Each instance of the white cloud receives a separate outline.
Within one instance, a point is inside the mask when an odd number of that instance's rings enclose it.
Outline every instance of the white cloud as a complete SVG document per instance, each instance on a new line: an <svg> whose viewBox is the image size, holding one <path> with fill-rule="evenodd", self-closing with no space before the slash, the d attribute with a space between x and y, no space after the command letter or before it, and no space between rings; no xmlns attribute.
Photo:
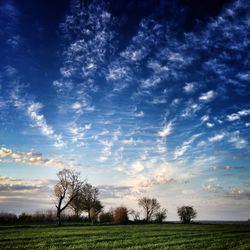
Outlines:
<svg viewBox="0 0 250 250"><path fill-rule="evenodd" d="M158 135L162 137L165 137L171 134L172 130L172 123L171 122L167 124L166 124L161 131L158 132Z"/></svg>
<svg viewBox="0 0 250 250"><path fill-rule="evenodd" d="M41 103L37 102L31 102L28 107L27 112L27 114L32 121L32 122L34 126L39 128L42 134L50 138L54 139L54 146L58 148L64 147L65 146L65 142L62 140L62 136L58 134L56 134L53 128L47 124L47 122L44 116L45 115L40 114L40 112L43 107L43 106Z"/></svg>
<svg viewBox="0 0 250 250"><path fill-rule="evenodd" d="M50 136L54 134L54 131L52 127L48 125L43 115L40 114L40 112L43 107L43 106L41 103L37 102L32 102L28 108L27 113L28 115L34 123L40 130L42 133L43 134L47 136Z"/></svg>
<svg viewBox="0 0 250 250"><path fill-rule="evenodd" d="M181 116L182 117L187 118L185 117L190 117L199 110L201 109L201 105L198 104L193 102L194 101L188 101L186 105L186 107L182 113Z"/></svg>
<svg viewBox="0 0 250 250"><path fill-rule="evenodd" d="M200 120L203 122L203 123L208 121L209 120L209 116L207 115L203 115L205 116L202 116Z"/></svg>
<svg viewBox="0 0 250 250"><path fill-rule="evenodd" d="M122 79L126 77L126 79L127 79L129 72L130 74L130 69L127 67L122 66L118 64L118 63L117 61L117 65L112 65L112 67L109 67L108 74L106 75L106 79L109 80L114 80L114 81Z"/></svg>
<svg viewBox="0 0 250 250"><path fill-rule="evenodd" d="M12 154L12 150L2 147L1 149L0 147L0 158L3 158Z"/></svg>
<svg viewBox="0 0 250 250"><path fill-rule="evenodd" d="M169 69L167 66L162 66L160 62L155 60L151 60L148 64L148 68L149 68L153 70L155 74L159 74L166 73L170 70Z"/></svg>
<svg viewBox="0 0 250 250"><path fill-rule="evenodd" d="M16 163L21 164L19 163L25 164L39 166L50 167L60 169L67 168L77 169L80 165L72 161L65 161L64 157L59 156L59 157L50 158L44 157L42 153L32 152L31 151L25 152L15 152L9 149L4 148L0 148L0 157L3 159L0 159L0 163Z"/></svg>
<svg viewBox="0 0 250 250"><path fill-rule="evenodd" d="M204 102L208 102L212 101L215 97L216 96L216 92L212 90L211 90L207 92L202 94L201 95L199 98L199 100Z"/></svg>
<svg viewBox="0 0 250 250"><path fill-rule="evenodd" d="M147 188L158 185L169 184L176 182L181 182L190 178L191 176L191 172L185 171L177 166L165 162L161 162L149 160L150 161L145 161L141 162L139 161L133 162L130 168L131 172L127 171L127 173L129 176L125 183L130 186L134 188Z"/></svg>
<svg viewBox="0 0 250 250"><path fill-rule="evenodd" d="M206 124L208 128L210 128L214 127L214 123L207 122Z"/></svg>
<svg viewBox="0 0 250 250"><path fill-rule="evenodd" d="M136 117L144 117L144 115L145 115L143 111L137 111L139 112L135 112L134 115Z"/></svg>
<svg viewBox="0 0 250 250"><path fill-rule="evenodd" d="M157 138L156 142L157 148L157 152L161 154L165 153L166 151L167 153L166 141L165 137L160 137L162 138Z"/></svg>
<svg viewBox="0 0 250 250"><path fill-rule="evenodd" d="M195 91L197 88L197 84L193 82L189 82L191 83L186 83L184 87L183 88L185 92L189 94L195 92Z"/></svg>
<svg viewBox="0 0 250 250"><path fill-rule="evenodd" d="M230 137L228 141L233 144L236 146L234 147L241 149L241 148L245 148L248 144L248 143L245 139L240 136L240 131L236 131L232 133L231 132Z"/></svg>
<svg viewBox="0 0 250 250"><path fill-rule="evenodd" d="M140 161L135 161L137 162L133 162L131 165L131 166L133 173L137 173L143 171L144 170L144 166L143 165Z"/></svg>
<svg viewBox="0 0 250 250"><path fill-rule="evenodd" d="M238 73L237 76L240 80L245 81L249 81L250 79L250 72L241 72L243 73Z"/></svg>
<svg viewBox="0 0 250 250"><path fill-rule="evenodd" d="M189 147L189 145L182 145L181 147L177 147L174 153L174 159L176 159L183 155L188 149Z"/></svg>
<svg viewBox="0 0 250 250"><path fill-rule="evenodd" d="M78 102L78 101L73 103L71 106L71 107L76 113L77 114L82 114L85 112L83 111L88 111L90 112L95 110L95 107L88 104L89 103L85 100L81 101L83 102Z"/></svg>
<svg viewBox="0 0 250 250"><path fill-rule="evenodd" d="M182 146L176 148L175 152L174 153L174 159L176 159L180 157L189 149L191 145L198 137L202 135L201 133L193 135L192 135L189 140L188 140L184 142L183 142Z"/></svg>
<svg viewBox="0 0 250 250"><path fill-rule="evenodd" d="M185 63L186 61L180 53L176 53L170 52L168 59L171 61L179 63Z"/></svg>
<svg viewBox="0 0 250 250"><path fill-rule="evenodd" d="M135 140L133 140L135 139L131 137L131 138L123 140L122 143L126 145L136 145L137 144Z"/></svg>
<svg viewBox="0 0 250 250"><path fill-rule="evenodd" d="M113 141L112 143L112 141L104 140L100 140L99 142L102 146L103 144L103 150L102 148L100 156L98 160L100 162L102 162L107 161L112 154Z"/></svg>
<svg viewBox="0 0 250 250"><path fill-rule="evenodd" d="M232 122L233 121L239 120L240 118L246 116L250 115L250 109L244 109L237 112L238 113L233 113L229 115L227 115L227 120Z"/></svg>
<svg viewBox="0 0 250 250"><path fill-rule="evenodd" d="M230 121L234 121L240 119L240 115L236 113L232 113L234 114L227 115L227 120Z"/></svg>
<svg viewBox="0 0 250 250"><path fill-rule="evenodd" d="M76 110L80 110L82 108L82 104L80 102L77 102L73 103L71 107L72 107L72 109Z"/></svg>
<svg viewBox="0 0 250 250"><path fill-rule="evenodd" d="M223 139L225 136L225 134L223 133L219 134L217 134L212 137L211 137L208 139L210 143L211 142L217 142L223 140Z"/></svg>
<svg viewBox="0 0 250 250"><path fill-rule="evenodd" d="M84 138L86 132L91 129L92 125L91 123L84 124L83 126L78 126L76 123L72 122L74 123L70 123L68 127L69 127L68 129L70 133L72 136L71 140L74 142L82 141Z"/></svg>
<svg viewBox="0 0 250 250"><path fill-rule="evenodd" d="M161 78L157 76L153 76L147 79L142 81L142 88L151 88L156 86L161 82Z"/></svg>
<svg viewBox="0 0 250 250"><path fill-rule="evenodd" d="M157 147L158 152L161 153L166 153L167 151L167 149L165 145L162 145L158 144Z"/></svg>
<svg viewBox="0 0 250 250"><path fill-rule="evenodd" d="M250 109L243 109L245 110L238 111L238 114L241 116L245 116L250 115Z"/></svg>
<svg viewBox="0 0 250 250"><path fill-rule="evenodd" d="M223 190L222 186L218 185L220 184L210 183L206 183L203 187L204 190L210 192L214 192L212 193L216 192L219 192Z"/></svg>

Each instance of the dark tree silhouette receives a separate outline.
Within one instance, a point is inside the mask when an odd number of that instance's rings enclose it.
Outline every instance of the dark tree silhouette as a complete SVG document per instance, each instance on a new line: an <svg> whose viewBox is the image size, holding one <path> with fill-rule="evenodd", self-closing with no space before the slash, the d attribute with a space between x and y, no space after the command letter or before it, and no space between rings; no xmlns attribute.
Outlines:
<svg viewBox="0 0 250 250"><path fill-rule="evenodd" d="M191 206L181 206L183 207L179 207L177 210L178 215L182 223L187 223L187 224L191 222L192 219L196 218L197 214L196 210Z"/></svg>
<svg viewBox="0 0 250 250"><path fill-rule="evenodd" d="M95 223L97 219L99 214L102 212L103 208L103 206L99 200L96 200L92 205L92 206L89 213L89 217L91 221L92 225L93 224Z"/></svg>
<svg viewBox="0 0 250 250"><path fill-rule="evenodd" d="M99 221L102 223L112 223L114 219L114 212L112 208L108 211L106 212L101 212L101 214L99 216Z"/></svg>
<svg viewBox="0 0 250 250"><path fill-rule="evenodd" d="M57 212L58 224L60 227L61 223L61 214L69 205L72 201L74 199L79 195L80 191L83 187L84 183L85 182L80 179L80 174L72 170L68 169L62 169L64 170L58 172L57 175L58 179L59 179L57 183L54 187L54 194L56 198L56 206Z"/></svg>
<svg viewBox="0 0 250 250"><path fill-rule="evenodd" d="M135 209L129 209L128 213L131 217L132 215L133 220L136 221L140 220L140 213L139 212L134 210Z"/></svg>
<svg viewBox="0 0 250 250"><path fill-rule="evenodd" d="M88 220L93 222L93 218L97 216L101 211L103 207L101 203L98 198L99 194L99 190L95 187L90 184L86 183L83 188L82 193L83 191L82 199L83 197L82 204L82 209L88 213ZM93 214L96 214L97 212L97 215L93 217Z"/></svg>
<svg viewBox="0 0 250 250"><path fill-rule="evenodd" d="M150 221L155 214L160 208L160 205L156 198L155 200L155 198L150 199L152 198L143 197L138 200L138 205L144 210L145 214L145 219L148 223Z"/></svg>
<svg viewBox="0 0 250 250"><path fill-rule="evenodd" d="M79 217L81 214L83 210L82 208L83 206L83 194L82 190L80 190L78 195L73 198L69 205L69 208L73 211L76 218L80 218Z"/></svg>
<svg viewBox="0 0 250 250"><path fill-rule="evenodd" d="M167 217L167 209L163 208L162 209L156 212L155 215L155 222L160 223L162 223Z"/></svg>

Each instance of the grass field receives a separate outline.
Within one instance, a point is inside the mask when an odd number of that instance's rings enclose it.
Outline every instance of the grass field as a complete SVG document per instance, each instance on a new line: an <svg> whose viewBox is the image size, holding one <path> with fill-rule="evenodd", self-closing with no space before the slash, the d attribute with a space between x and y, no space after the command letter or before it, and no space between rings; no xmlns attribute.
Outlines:
<svg viewBox="0 0 250 250"><path fill-rule="evenodd" d="M104 226L65 226L61 228L50 226L11 227L0 227L0 249L91 249L233 249L237 250L246 249L250 249L250 225L196 225L165 224L161 225L144 225Z"/></svg>

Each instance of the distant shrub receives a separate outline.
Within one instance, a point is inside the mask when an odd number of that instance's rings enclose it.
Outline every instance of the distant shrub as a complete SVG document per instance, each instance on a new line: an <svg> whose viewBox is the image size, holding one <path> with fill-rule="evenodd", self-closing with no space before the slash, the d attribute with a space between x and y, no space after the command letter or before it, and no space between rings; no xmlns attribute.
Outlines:
<svg viewBox="0 0 250 250"><path fill-rule="evenodd" d="M54 223L57 221L56 212L55 210L48 210L46 211L36 211L32 213L23 213L18 216L14 214L8 213L0 213L0 224L11 224L15 223L22 224L45 224ZM61 216L62 221L70 223L75 222L83 222L84 218L82 217L66 213L63 213Z"/></svg>
<svg viewBox="0 0 250 250"><path fill-rule="evenodd" d="M162 208L162 209L157 212L156 211L155 218L155 222L158 223L162 223L167 217L167 209Z"/></svg>
<svg viewBox="0 0 250 250"><path fill-rule="evenodd" d="M114 214L113 210L111 210L107 212L102 212L99 216L99 222L102 223L113 223L114 221Z"/></svg>
<svg viewBox="0 0 250 250"><path fill-rule="evenodd" d="M23 212L20 216L19 214L18 221L20 223L31 223L32 221L32 216L28 214L24 213Z"/></svg>
<svg viewBox="0 0 250 250"><path fill-rule="evenodd" d="M128 221L128 211L126 207L119 207L115 209L114 214L114 222L117 224L126 224Z"/></svg>
<svg viewBox="0 0 250 250"><path fill-rule="evenodd" d="M0 224L12 224L17 222L17 216L14 214L10 213L6 213L2 212L4 213L0 213Z"/></svg>

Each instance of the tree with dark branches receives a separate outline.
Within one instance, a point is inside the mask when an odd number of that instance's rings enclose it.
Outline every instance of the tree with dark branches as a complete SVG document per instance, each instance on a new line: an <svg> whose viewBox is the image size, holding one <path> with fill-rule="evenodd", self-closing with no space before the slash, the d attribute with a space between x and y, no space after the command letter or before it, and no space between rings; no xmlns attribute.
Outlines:
<svg viewBox="0 0 250 250"><path fill-rule="evenodd" d="M101 211L103 207L101 203L98 198L99 194L99 192L98 188L95 187L88 183L86 183L83 188L83 196L82 207L83 211L87 212L88 216L88 220L93 222L93 219L91 215L96 214L92 211L98 212L96 211L101 212Z"/></svg>
<svg viewBox="0 0 250 250"><path fill-rule="evenodd" d="M80 180L80 175L79 173L69 169L63 169L57 173L58 181L56 185L54 187L54 195L56 198L56 204L57 214L58 224L60 227L61 223L61 213L69 206L73 199L75 199L79 194L84 185L85 181Z"/></svg>
<svg viewBox="0 0 250 250"><path fill-rule="evenodd" d="M150 199L152 198L143 197L138 200L138 205L144 210L145 214L145 218L146 222L149 222L155 214L160 208L160 205L156 198L155 200L155 198Z"/></svg>

